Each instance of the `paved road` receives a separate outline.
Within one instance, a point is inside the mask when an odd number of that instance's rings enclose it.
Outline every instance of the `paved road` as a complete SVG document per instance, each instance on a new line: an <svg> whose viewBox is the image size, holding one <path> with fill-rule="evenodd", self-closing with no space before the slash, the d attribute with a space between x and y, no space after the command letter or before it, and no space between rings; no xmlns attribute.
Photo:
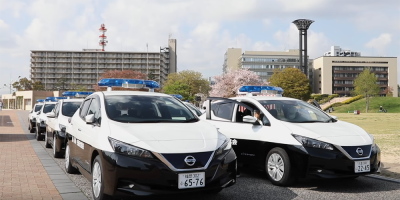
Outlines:
<svg viewBox="0 0 400 200"><path fill-rule="evenodd" d="M265 173L244 168L237 184L224 190L217 195L198 194L171 196L167 199L191 199L198 200L205 199L209 200L260 199L272 199L276 200L285 199L332 199L336 200L343 199L348 199L373 200L380 199L391 200L400 199L400 183L388 181L367 177L360 177L354 180L303 180L290 187L280 187L272 185L266 178ZM90 182L85 179L82 175L68 175L70 178L83 192L90 199L92 199ZM64 169L64 159L55 159L56 162ZM47 149L48 153L51 154L51 149ZM44 146L44 142L40 143ZM165 199L164 195L161 199ZM160 199L159 197L152 199Z"/></svg>

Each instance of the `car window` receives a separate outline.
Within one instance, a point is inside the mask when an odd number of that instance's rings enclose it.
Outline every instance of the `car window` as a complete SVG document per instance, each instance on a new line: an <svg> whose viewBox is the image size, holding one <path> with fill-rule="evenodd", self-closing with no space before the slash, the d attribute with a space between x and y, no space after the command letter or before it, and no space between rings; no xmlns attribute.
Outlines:
<svg viewBox="0 0 400 200"><path fill-rule="evenodd" d="M277 100L260 100L259 102L277 119L284 121L297 123L318 122L326 122L330 120L330 117L319 109L314 106L302 101L296 100L285 100L281 101Z"/></svg>
<svg viewBox="0 0 400 200"><path fill-rule="evenodd" d="M173 97L154 96L132 95L110 95L105 97L105 106L108 117L112 120L121 122L130 123L147 123L158 122L156 123L165 122L194 122L199 120L188 108L183 105L183 103Z"/></svg>
<svg viewBox="0 0 400 200"><path fill-rule="evenodd" d="M43 105L36 105L34 109L34 112L36 112L40 111Z"/></svg>
<svg viewBox="0 0 400 200"><path fill-rule="evenodd" d="M45 104L43 108L43 113L48 113L52 111L54 109L55 105L56 104Z"/></svg>
<svg viewBox="0 0 400 200"><path fill-rule="evenodd" d="M92 99L87 99L87 101L86 99L82 105L81 104L80 112L80 116L82 119L86 116L90 103Z"/></svg>
<svg viewBox="0 0 400 200"><path fill-rule="evenodd" d="M82 102L64 102L62 106L62 115L69 117L72 117L79 108Z"/></svg>
<svg viewBox="0 0 400 200"><path fill-rule="evenodd" d="M87 113L87 115L94 114L95 120L96 123L100 124L101 122L100 104L100 103L98 98L94 98L91 103Z"/></svg>
<svg viewBox="0 0 400 200"><path fill-rule="evenodd" d="M224 119L231 120L233 112L234 103L230 103L231 102L227 103L219 103L218 110L217 112L214 111L215 116L219 117Z"/></svg>

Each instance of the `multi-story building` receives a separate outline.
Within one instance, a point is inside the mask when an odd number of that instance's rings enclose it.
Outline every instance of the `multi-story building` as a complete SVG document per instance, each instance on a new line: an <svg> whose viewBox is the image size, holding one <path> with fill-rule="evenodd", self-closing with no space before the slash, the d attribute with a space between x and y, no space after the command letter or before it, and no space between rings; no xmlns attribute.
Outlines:
<svg viewBox="0 0 400 200"><path fill-rule="evenodd" d="M314 60L313 64L314 72L314 87L313 89L314 93L327 94L338 94L341 96L349 96L354 88L354 81L363 70L367 68L374 72L378 80L377 82L380 86L380 96L386 96L385 91L389 86L393 92L393 96L398 97L397 82L397 57L363 57L359 56L355 57L339 56L323 56Z"/></svg>
<svg viewBox="0 0 400 200"><path fill-rule="evenodd" d="M240 48L231 48L226 51L224 58L224 62L223 67L224 74L229 69L233 69L246 68L254 72L259 75L261 80L266 81L271 77L275 69L283 69L289 67L295 68L299 68L299 50L295 49L291 49L286 51L245 51L243 54ZM309 76L310 80L313 80L312 75L312 60L308 60L309 70Z"/></svg>
<svg viewBox="0 0 400 200"><path fill-rule="evenodd" d="M85 86L88 90L92 90L94 86L105 71L112 70L123 70L130 69L147 74L162 85L166 80L168 74L177 72L177 68L176 39L169 39L168 43L168 47L160 48L160 52L125 52L103 51L95 49L85 49L82 51L65 51L43 50L31 50L31 77L32 81L41 81L46 90L58 90L62 89L67 90L74 84L81 86ZM63 88L58 87L62 82Z"/></svg>

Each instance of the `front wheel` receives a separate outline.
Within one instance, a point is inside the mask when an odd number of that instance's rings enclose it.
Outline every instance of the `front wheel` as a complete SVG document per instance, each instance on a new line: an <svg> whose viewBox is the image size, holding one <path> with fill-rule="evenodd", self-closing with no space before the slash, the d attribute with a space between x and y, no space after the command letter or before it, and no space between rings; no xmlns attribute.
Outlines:
<svg viewBox="0 0 400 200"><path fill-rule="evenodd" d="M37 123L36 125L36 129L35 127L36 133L36 140L38 141L42 141L43 140L42 136L40 132L40 128L37 127L39 127Z"/></svg>
<svg viewBox="0 0 400 200"><path fill-rule="evenodd" d="M57 140L56 135L53 135L53 157L56 158L60 158L62 156L60 152L57 152Z"/></svg>
<svg viewBox="0 0 400 200"><path fill-rule="evenodd" d="M92 175L92 193L95 200L104 200L109 199L109 195L108 197L105 193L104 195L104 190L105 186L104 185L104 181L102 173L102 162L100 158L100 156L96 156L96 157L93 162Z"/></svg>
<svg viewBox="0 0 400 200"><path fill-rule="evenodd" d="M46 127L45 136L45 147L47 148L51 148L51 144L50 146L48 139L48 134L47 129Z"/></svg>
<svg viewBox="0 0 400 200"><path fill-rule="evenodd" d="M34 126L33 128L33 124L30 120L29 123L29 128L28 128L30 132L30 133L34 133L35 131Z"/></svg>
<svg viewBox="0 0 400 200"><path fill-rule="evenodd" d="M269 152L266 158L265 165L265 170L267 175L269 179L274 185L285 186L289 185L293 183L295 179L292 172L290 160L288 155L284 149L277 147L269 151Z"/></svg>

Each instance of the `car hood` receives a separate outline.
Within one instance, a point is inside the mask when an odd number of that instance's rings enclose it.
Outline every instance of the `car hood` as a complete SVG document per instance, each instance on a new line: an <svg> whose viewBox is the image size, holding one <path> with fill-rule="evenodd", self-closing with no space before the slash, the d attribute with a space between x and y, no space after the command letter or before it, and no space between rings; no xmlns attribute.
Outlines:
<svg viewBox="0 0 400 200"><path fill-rule="evenodd" d="M141 148L160 153L172 153L213 151L225 141L226 137L218 132L215 127L207 122L201 120L193 123L121 123L113 121L109 121L110 137L115 139Z"/></svg>
<svg viewBox="0 0 400 200"><path fill-rule="evenodd" d="M331 144L342 146L367 145L372 144L372 140L368 133L360 127L350 123L338 120L337 122L331 123L295 123L283 122L292 132L294 134L322 141L327 142Z"/></svg>

